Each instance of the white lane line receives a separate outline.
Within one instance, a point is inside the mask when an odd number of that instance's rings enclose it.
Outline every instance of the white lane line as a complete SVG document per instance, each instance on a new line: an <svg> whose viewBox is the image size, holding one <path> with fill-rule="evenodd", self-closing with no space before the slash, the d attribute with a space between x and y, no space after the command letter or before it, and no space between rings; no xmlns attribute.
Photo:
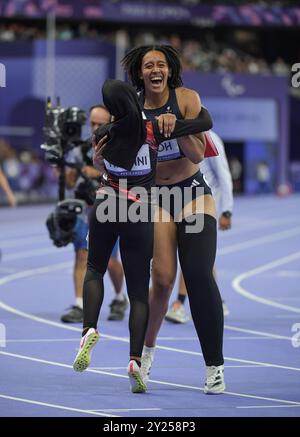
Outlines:
<svg viewBox="0 0 300 437"><path fill-rule="evenodd" d="M53 271L62 270L68 268L72 266L72 262L66 262L38 268L26 270L6 276L0 279L0 286L4 285L10 282L39 274L43 274L48 273ZM81 332L81 329L73 326L66 325L47 319L35 316L29 313L24 312L6 304L0 301L0 307L7 311L28 319L38 322L43 323L61 328L78 332ZM292 337L283 336L260 331L241 328L225 324L224 328L233 331L251 334L267 337L279 339L283 339L291 341ZM111 339L116 339L122 341L128 342L127 338L116 337L112 336L106 336L102 334L102 336Z"/></svg>
<svg viewBox="0 0 300 437"><path fill-rule="evenodd" d="M198 338L196 336L192 337L160 337L160 336L157 338L161 341L198 341Z"/></svg>
<svg viewBox="0 0 300 437"><path fill-rule="evenodd" d="M126 367L97 367L91 366L93 367L89 367L90 369L97 370L125 370L127 369L127 365Z"/></svg>
<svg viewBox="0 0 300 437"><path fill-rule="evenodd" d="M238 358L229 357L225 356L224 358L225 362L228 361L238 362L240 363L255 364L261 366L275 368L300 372L300 368L299 367L295 367L279 365L271 363L262 362L250 360L246 360ZM186 350L175 348L163 346L156 346L156 349L166 350L168 351L197 356L203 356L203 354L199 352L197 352Z"/></svg>
<svg viewBox="0 0 300 437"><path fill-rule="evenodd" d="M274 402L280 402L293 405L299 405L299 401L282 400L278 399L261 396L250 395L246 394L240 394L232 392L225 391L224 393L234 396L240 396L246 398L251 398L253 399L258 398L261 400L270 400Z"/></svg>
<svg viewBox="0 0 300 437"><path fill-rule="evenodd" d="M25 243L27 245L29 244L41 242L45 243L49 242L49 239L46 234L40 236L22 237L14 239L10 239L6 241L0 241L0 243L1 249L6 248L11 248L20 246L24 247Z"/></svg>
<svg viewBox="0 0 300 437"><path fill-rule="evenodd" d="M2 248L2 246L3 242L4 244L11 241L18 241L18 240L23 238L24 236L24 230L22 227L22 233L18 234L17 234L15 230L11 232L7 231L5 232L5 236L2 235L0 239L0 244ZM32 238L41 237L47 235L46 230L44 231L46 232L33 233L35 234L29 234L29 230L26 234L26 238ZM42 225L40 221L36 221L36 224ZM31 227L34 227L34 223L33 224L32 222Z"/></svg>
<svg viewBox="0 0 300 437"><path fill-rule="evenodd" d="M31 339L6 339L6 343L43 343L43 342L47 343L56 342L78 342L78 338L49 338L35 339L29 338ZM223 339L228 340L280 340L277 338L262 337L248 336L244 336L232 337L228 336ZM158 337L158 340L163 341L177 341L175 342L184 341L194 341L198 342L198 337L192 337L188 338L184 337L167 337L169 338L162 337Z"/></svg>
<svg viewBox="0 0 300 437"><path fill-rule="evenodd" d="M9 273L10 274L14 273L20 270L18 268L14 268L10 267L11 268L2 267L1 265L0 270L0 272L7 274Z"/></svg>
<svg viewBox="0 0 300 437"><path fill-rule="evenodd" d="M42 255L56 255L58 254L57 250L53 247L48 247L50 248L35 249L16 253L12 254L3 254L3 262L21 259L25 259L34 257L38 257ZM66 247L68 248L60 248L60 254L67 254L67 253L71 252L71 247Z"/></svg>
<svg viewBox="0 0 300 437"><path fill-rule="evenodd" d="M48 338L42 339L5 339L6 343L40 343L44 342L48 343L53 342L78 342L78 338L74 338L76 337L72 338L68 338L62 339L64 338L54 339L46 339Z"/></svg>
<svg viewBox="0 0 300 437"><path fill-rule="evenodd" d="M238 217L235 221L235 227L230 230L230 234L222 234L222 238L227 238L231 239L237 235L241 234L245 235L245 228L248 232L246 233L267 228L269 231L271 227L282 226L283 224L282 219L263 219L254 223L250 221L255 219L250 217L242 221ZM299 216L294 216L286 219L288 222L284 221L284 227L288 223L292 223L299 224Z"/></svg>
<svg viewBox="0 0 300 437"><path fill-rule="evenodd" d="M278 338L265 337L261 336L239 336L233 337L229 336L225 336L224 339L225 340L248 340L282 340Z"/></svg>
<svg viewBox="0 0 300 437"><path fill-rule="evenodd" d="M279 240L292 237L296 235L300 235L300 227L296 227L286 231L282 231L277 233L271 234L267 236L245 241L244 242L231 245L218 249L218 256L243 250L253 247ZM57 254L57 248L52 246L45 248L34 249L13 254L3 254L3 261L10 261L19 259L30 258L39 256L44 255L49 255ZM71 250L70 246L65 248L60 248L60 253L69 253Z"/></svg>
<svg viewBox="0 0 300 437"><path fill-rule="evenodd" d="M267 236L249 240L239 243L227 246L218 250L218 255L226 255L229 253L237 252L243 250L253 247L272 242L277 241L284 239L293 237L296 235L300 235L300 227L296 227L286 231L282 231L277 233L271 234ZM28 253L32 256L38 256L44 253L40 252L44 249L39 249L35 250L32 250L28 252L21 252L14 255L9 255L5 258L9 260L15 259L19 259L19 257L27 257ZM51 248L51 254L53 250L56 252L57 248ZM67 250L71 248L65 248L65 252L70 250ZM43 250L50 250L48 248Z"/></svg>
<svg viewBox="0 0 300 437"><path fill-rule="evenodd" d="M35 274L41 274L48 273L54 271L62 270L71 266L72 266L72 262L68 261L69 262L63 262L55 264L51 266L47 266L41 267L35 269L31 269L25 270L0 278L0 286L4 285L8 283L16 280L25 278L33 276L35 276Z"/></svg>
<svg viewBox="0 0 300 437"><path fill-rule="evenodd" d="M0 351L0 355L4 355L7 356L31 361L49 365L61 367L68 368L73 370L72 366L63 363L45 360L24 355L17 354ZM299 405L299 402L293 401L254 395L247 394L235 392L231 392L225 391L224 394L246 398L265 400L287 404L293 405L295 404ZM175 387L184 388L201 391L205 390L203 388L189 385L174 383L158 380L149 379L149 382L155 383L157 384ZM124 375L117 374L110 372L91 369L87 368L85 372L97 373L103 375L126 379L128 379L128 376Z"/></svg>
<svg viewBox="0 0 300 437"><path fill-rule="evenodd" d="M35 316L29 313L24 312L17 309L8 305L1 301L0 302L0 307L6 311L28 319L37 322L46 324L50 326L56 327L62 329L73 331L81 333L82 332L82 328L67 325L40 317ZM103 334L101 331L101 337L112 340L122 341L128 343L129 341L128 337L121 337ZM0 280L0 286L1 284L1 278ZM56 269L59 270L59 268ZM78 340L79 342L79 337Z"/></svg>
<svg viewBox="0 0 300 437"><path fill-rule="evenodd" d="M278 335L271 335L273 334L268 335L268 333L262 333L259 333L259 336L251 335L253 336L230 336L226 335L224 336L224 340L257 340L287 340L291 341L293 337L285 337ZM159 335L158 340L163 341L177 341L175 342L184 341L197 341L198 343L198 339L195 335L195 337L160 337ZM225 325L225 329L231 330L232 328L227 325Z"/></svg>
<svg viewBox="0 0 300 437"><path fill-rule="evenodd" d="M296 227L287 231L283 231L254 239L235 244L219 249L217 253L219 257L219 255L224 255L253 247L264 244L269 243L296 236L296 235L300 235L300 227Z"/></svg>
<svg viewBox="0 0 300 437"><path fill-rule="evenodd" d="M287 340L290 341L292 340L292 337L284 336L276 334L266 333L268 332L254 330L242 328L237 327L225 324L224 327L226 329L237 332L241 332L256 335L266 337L273 339Z"/></svg>
<svg viewBox="0 0 300 437"><path fill-rule="evenodd" d="M103 412L124 412L141 411L162 411L162 409L160 408L123 408L115 408L113 409L100 409L92 410L90 411Z"/></svg>
<svg viewBox="0 0 300 437"><path fill-rule="evenodd" d="M226 335L224 336L224 340L276 340L287 340L291 341L293 337L284 337L279 335L275 335L264 333L263 332L258 334L260 335L258 336L253 335L249 336L230 336ZM161 337L159 335L158 340L163 341L177 341L175 342L184 341L198 341L198 337ZM227 329L231 330L232 328L227 325L225 325L225 329Z"/></svg>
<svg viewBox="0 0 300 437"><path fill-rule="evenodd" d="M247 409L268 408L287 408L300 407L300 403L293 405L271 405L253 406L238 406L234 408L243 409Z"/></svg>
<svg viewBox="0 0 300 437"><path fill-rule="evenodd" d="M79 338L54 338L32 339L33 338L25 339L6 339L6 343L26 343L59 342L77 342ZM262 334L259 336L224 336L224 340L278 340L287 339L291 341L293 338L286 337L282 338L278 336L274 337L276 338L271 337L267 337ZM178 342L183 341L193 341L198 342L198 338L196 337L187 338L183 337L172 337L166 338L162 337L158 337L158 341L174 341ZM102 340L111 340L110 336L107 338L102 338ZM113 339L119 339L119 337L113 337ZM80 331L80 329L78 328L75 330ZM126 341L128 341L128 337L126 337ZM42 320L36 320L40 322ZM22 315L21 313L17 315ZM103 337L102 332L101 335ZM1 308L1 302L0 305ZM56 323L58 322L53 322Z"/></svg>
<svg viewBox="0 0 300 437"><path fill-rule="evenodd" d="M232 286L235 291L239 294L248 299L267 305L291 312L300 313L300 308L292 306L285 305L256 295L248 291L243 287L241 286L241 282L244 280L282 265L300 259L300 252L296 252L289 255L278 259L269 263L262 265L261 266L238 275L232 282Z"/></svg>
<svg viewBox="0 0 300 437"><path fill-rule="evenodd" d="M116 415L98 412L97 410L87 410L70 407L58 404L52 404L34 400L23 398L12 396L1 394L0 393L0 398L31 404L38 405L50 408L65 410L70 411L97 416L104 417L121 417Z"/></svg>
<svg viewBox="0 0 300 437"><path fill-rule="evenodd" d="M74 331L81 332L81 328L74 327L49 320L31 315L31 314L20 311L1 302L0 303L0 308L3 308L5 310L34 321L47 324L51 326ZM300 368L293 367L274 364L272 363L259 362L250 360L239 359L230 357L224 357L225 360L229 361L240 362L250 364L257 364L262 366L275 368L296 371L300 371ZM182 349L163 346L157 344L156 349L159 349L174 352L191 355L199 356L203 356L202 353ZM123 337L113 336L101 333L101 337L112 340L114 340L128 343L130 339Z"/></svg>
<svg viewBox="0 0 300 437"><path fill-rule="evenodd" d="M279 297L269 296L270 299L275 301L279 301L279 302L284 300L292 302L300 303L300 297L297 296L293 297Z"/></svg>
<svg viewBox="0 0 300 437"><path fill-rule="evenodd" d="M42 323L59 328L79 332L81 332L81 328L67 325L32 315L32 314L21 311L0 301L0 307L6 311L20 316L36 322ZM61 263L47 267L44 267L32 270L26 270L17 274L7 276L3 278L0 278L0 286L14 280L42 273L46 273L64 268L70 263L59 264ZM239 359L230 357L225 357L225 360L245 363L250 364L258 364L264 366L295 371L300 371L300 368L280 365L269 363L263 363L250 360ZM158 349L198 356L203 356L201 352L197 352L157 345L156 348ZM120 341L128 343L129 341L127 337L114 336L101 333L101 337L112 340ZM230 327L228 328L240 332L257 333L258 335L259 331L242 330L242 328ZM275 336L272 334L264 333L261 335L266 335L272 337L290 339L289 337Z"/></svg>
<svg viewBox="0 0 300 437"><path fill-rule="evenodd" d="M266 366L256 365L225 365L226 369L231 368L261 368Z"/></svg>
<svg viewBox="0 0 300 437"><path fill-rule="evenodd" d="M292 270L285 270L277 272L277 276L281 277L296 278L300 278L300 271Z"/></svg>

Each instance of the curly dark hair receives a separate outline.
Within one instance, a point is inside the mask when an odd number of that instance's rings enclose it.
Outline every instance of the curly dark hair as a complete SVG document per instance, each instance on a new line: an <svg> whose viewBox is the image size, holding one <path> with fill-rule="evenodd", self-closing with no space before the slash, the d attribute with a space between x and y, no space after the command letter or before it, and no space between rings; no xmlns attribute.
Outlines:
<svg viewBox="0 0 300 437"><path fill-rule="evenodd" d="M176 88L182 86L183 82L181 76L181 65L179 56L179 52L170 45L144 45L131 49L125 56L122 60L121 63L128 75L128 77L134 86L139 90L144 90L144 83L140 76L142 62L144 55L150 51L158 51L162 52L165 56L167 61L168 66L171 70L171 77L168 78L168 86L171 88Z"/></svg>

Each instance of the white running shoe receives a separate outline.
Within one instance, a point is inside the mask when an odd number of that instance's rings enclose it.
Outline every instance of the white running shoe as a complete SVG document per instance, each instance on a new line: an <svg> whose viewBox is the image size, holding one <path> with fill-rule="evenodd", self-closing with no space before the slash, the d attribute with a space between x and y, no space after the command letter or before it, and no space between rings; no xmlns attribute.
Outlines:
<svg viewBox="0 0 300 437"><path fill-rule="evenodd" d="M174 302L171 307L167 313L165 317L166 320L175 323L180 323L182 324L187 322L191 319L190 318L186 312L184 305L179 302Z"/></svg>
<svg viewBox="0 0 300 437"><path fill-rule="evenodd" d="M155 347L147 348L149 347L144 346L142 355L141 364L141 372L144 383L147 384L150 376L150 373L152 365L154 358Z"/></svg>
<svg viewBox="0 0 300 437"><path fill-rule="evenodd" d="M225 390L224 371L224 365L220 365L222 366L206 366L206 380L204 388L204 393L207 394L220 394Z"/></svg>
<svg viewBox="0 0 300 437"><path fill-rule="evenodd" d="M140 368L135 360L130 360L128 366L128 374L131 386L131 389L132 393L142 393L146 392L147 387L143 380L142 375L141 368Z"/></svg>
<svg viewBox="0 0 300 437"><path fill-rule="evenodd" d="M73 369L76 371L81 372L85 370L89 366L91 359L91 351L98 341L100 337L98 331L93 328L90 328L85 335L81 338L79 350L73 364Z"/></svg>
<svg viewBox="0 0 300 437"><path fill-rule="evenodd" d="M223 300L222 302L223 310L223 314L225 317L229 315L230 313L229 309L225 302Z"/></svg>

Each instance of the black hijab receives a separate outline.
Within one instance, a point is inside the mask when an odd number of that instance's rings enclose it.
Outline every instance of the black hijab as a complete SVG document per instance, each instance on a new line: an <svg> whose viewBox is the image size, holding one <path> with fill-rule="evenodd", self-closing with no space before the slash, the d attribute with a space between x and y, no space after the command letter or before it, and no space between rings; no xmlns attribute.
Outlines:
<svg viewBox="0 0 300 437"><path fill-rule="evenodd" d="M98 128L95 133L97 143L103 136L108 135L108 141L103 149L102 156L112 164L123 168L130 171L135 161L136 156L140 148L144 143L146 138L146 128L142 116L137 94L133 86L125 82L118 80L107 79L102 88L103 102L107 108L111 115L115 116L115 121Z"/></svg>

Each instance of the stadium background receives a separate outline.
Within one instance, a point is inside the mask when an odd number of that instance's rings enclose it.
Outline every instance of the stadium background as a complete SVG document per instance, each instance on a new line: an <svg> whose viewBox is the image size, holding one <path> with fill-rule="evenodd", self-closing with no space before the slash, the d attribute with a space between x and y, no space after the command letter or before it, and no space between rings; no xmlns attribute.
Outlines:
<svg viewBox="0 0 300 437"><path fill-rule="evenodd" d="M39 202L57 198L57 183L54 171L45 161L40 146L42 141L46 97L60 96L62 107L74 105L87 111L91 105L101 102L101 86L106 77L125 78L119 62L128 48L138 44L169 43L179 49L183 59L185 85L199 91L203 102L210 110L214 119L214 128L224 140L234 180L235 193L254 194L259 193L258 169L260 162L266 162L270 170L270 178L264 191L285 193L291 191L300 191L300 124L300 83L292 87L292 66L300 61L299 33L300 7L293 1L267 2L228 2L188 0L157 2L103 0L67 1L8 1L0 1L0 61L3 71L0 92L0 163L20 203ZM87 124L82 135L89 136L89 128ZM0 203L6 203L1 192Z"/></svg>
<svg viewBox="0 0 300 437"><path fill-rule="evenodd" d="M57 0L0 0L0 163L18 199L18 208L5 208L6 199L0 189L0 356L1 362L0 417L10 418L9 427L24 431L29 422L19 421L15 417L72 417L72 422L64 422L66 431L79 424L74 417L98 417L97 421L88 421L99 429L99 418L129 421L136 418L235 417L299 417L299 396L300 304L299 299L300 217L300 47L299 43L300 7L297 1L215 1L183 0L179 1ZM72 245L57 250L48 237L45 222L57 199L57 180L54 169L47 164L42 149L46 97L60 96L62 107L75 105L87 111L91 105L101 102L101 86L106 77L124 78L120 60L127 49L139 44L171 43L181 52L185 85L198 90L204 103L213 115L215 129L223 138L234 182L235 200L232 231L219 233L217 266L220 289L230 311L225 320L224 345L227 389L224 395L216 397L202 396L205 367L192 322L177 326L164 322L158 341L155 365L146 395L135 397L129 390L126 372L128 347L128 317L116 323L106 319L114 292L109 276L105 274L105 296L99 322L102 342L94 351L92 366L82 376L72 371L72 362L77 351L81 327L60 323L60 316L73 297L72 279L74 252ZM259 170L263 164L268 166L270 177L262 182ZM213 421L213 427L223 432L225 421ZM86 123L82 137L89 136L89 127ZM212 422L201 422L201 432L205 423L211 431Z"/></svg>

